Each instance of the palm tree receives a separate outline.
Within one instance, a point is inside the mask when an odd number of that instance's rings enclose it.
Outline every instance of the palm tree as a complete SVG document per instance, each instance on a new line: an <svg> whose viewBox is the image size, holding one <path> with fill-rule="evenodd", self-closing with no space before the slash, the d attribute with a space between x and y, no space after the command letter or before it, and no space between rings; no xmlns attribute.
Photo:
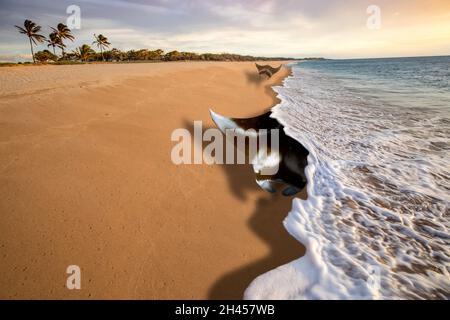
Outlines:
<svg viewBox="0 0 450 320"><path fill-rule="evenodd" d="M85 44L83 44L83 45L77 48L74 52L74 53L79 59L83 61L87 61L91 56L95 54L95 52L89 45Z"/></svg>
<svg viewBox="0 0 450 320"><path fill-rule="evenodd" d="M57 35L60 39L62 45L60 46L59 46L62 51L62 55L64 58L65 54L64 49L65 46L63 42L64 39L68 39L72 41L73 43L74 37L71 32L71 31L65 24L61 23L60 22L57 26L57 28L51 28Z"/></svg>
<svg viewBox="0 0 450 320"><path fill-rule="evenodd" d="M101 51L102 61L104 61L103 53L103 49L109 47L110 43L109 43L107 38L101 34L100 33L97 37L94 33L94 37L96 40L91 44L96 44L98 48L100 48Z"/></svg>
<svg viewBox="0 0 450 320"><path fill-rule="evenodd" d="M20 27L16 25L15 27L20 30L19 31L19 32L28 36L33 60L33 63L35 63L35 60L33 48L33 42L36 46L38 44L36 43L41 43L45 40L45 36L37 33L41 30L41 26L39 26L35 23L30 20L25 20L24 23L24 28Z"/></svg>
<svg viewBox="0 0 450 320"><path fill-rule="evenodd" d="M48 45L46 46L54 48L53 49L53 54L57 55L56 54L55 51L55 47L63 48L65 46L56 32L53 32L49 34L49 39L47 39Z"/></svg>

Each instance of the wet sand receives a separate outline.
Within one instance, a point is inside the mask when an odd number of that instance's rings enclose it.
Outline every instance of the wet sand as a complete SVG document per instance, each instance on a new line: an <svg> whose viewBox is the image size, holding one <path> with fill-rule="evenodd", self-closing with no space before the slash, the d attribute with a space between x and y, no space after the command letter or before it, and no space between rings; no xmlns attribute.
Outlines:
<svg viewBox="0 0 450 320"><path fill-rule="evenodd" d="M9 68L0 68L0 214L0 298L86 299L209 299L241 298L246 287L259 275L301 256L304 252L303 246L291 237L281 224L290 209L292 199L266 193L257 187L251 167L246 165L174 165L169 155L175 143L169 138L175 128L191 128L194 120L202 120L205 129L213 126L207 109L212 108L219 113L236 117L250 117L261 113L277 102L271 86L280 83L290 72L285 67L271 79L260 78L253 63L189 62L184 63L134 64L106 64ZM81 269L81 290L67 290L66 285L66 267L77 264Z"/></svg>

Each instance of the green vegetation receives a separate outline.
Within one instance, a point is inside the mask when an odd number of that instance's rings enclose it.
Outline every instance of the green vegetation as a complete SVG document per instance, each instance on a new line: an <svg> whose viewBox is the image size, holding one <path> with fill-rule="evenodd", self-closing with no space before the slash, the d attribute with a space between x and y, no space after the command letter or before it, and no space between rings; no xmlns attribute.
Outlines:
<svg viewBox="0 0 450 320"><path fill-rule="evenodd" d="M87 44L83 44L83 45L77 48L72 54L73 56L80 60L85 62L88 61L96 54L94 50L88 45Z"/></svg>
<svg viewBox="0 0 450 320"><path fill-rule="evenodd" d="M329 60L322 57L309 57L307 58L297 59L302 61L317 60Z"/></svg>
<svg viewBox="0 0 450 320"><path fill-rule="evenodd" d="M49 34L49 39L46 40L48 44L47 46L53 48L53 54L56 55L55 48L57 47L61 49L65 46L62 41L61 39L56 32L53 32Z"/></svg>
<svg viewBox="0 0 450 320"><path fill-rule="evenodd" d="M107 38L101 34L100 33L97 37L94 33L94 37L96 40L92 43L95 44L96 44L98 48L100 48L101 53L102 61L104 61L104 57L103 52L104 49L109 47L110 43L109 43Z"/></svg>
<svg viewBox="0 0 450 320"><path fill-rule="evenodd" d="M20 65L20 62L19 64L7 62L0 62L0 67L8 67Z"/></svg>
<svg viewBox="0 0 450 320"><path fill-rule="evenodd" d="M56 28L51 28L56 35L59 39L60 46L59 46L62 52L62 57L63 59L65 55L64 48L67 46L63 43L65 39L69 40L73 42L75 38L72 34L70 29L64 24L63 23L59 23Z"/></svg>
<svg viewBox="0 0 450 320"><path fill-rule="evenodd" d="M41 26L36 25L36 23L35 23L30 20L25 20L24 22L24 26L23 28L16 25L15 27L18 29L21 34L25 34L29 39L32 57L33 57L33 62L35 62L35 60L33 48L33 44L37 46L37 43L41 43L45 40L45 36L42 35L38 33L41 29Z"/></svg>
<svg viewBox="0 0 450 320"><path fill-rule="evenodd" d="M83 44L68 54L65 51L66 45L63 41L68 40L73 42L75 38L68 27L64 23L59 23L55 29L53 27L48 39L44 36L40 34L41 26L29 20L25 20L23 28L18 26L19 32L26 35L29 38L33 62L59 64L73 64L100 61L113 62L137 62L180 61L240 61L285 60L296 60L292 58L274 57L269 58L225 53L216 54L212 53L202 53L171 51L166 53L160 49L152 50L146 49L123 51L115 48L107 50L111 44L106 36L101 34L95 35L93 43L100 49L100 52L95 52L88 44ZM48 50L39 51L35 54L33 45L45 42L47 42L47 47L52 47L53 53ZM60 57L56 53L56 47L62 51Z"/></svg>
<svg viewBox="0 0 450 320"><path fill-rule="evenodd" d="M52 61L54 62L58 60L58 57L54 54L52 53L48 50L38 51L34 56L35 60L36 60L42 63L46 63L50 61Z"/></svg>

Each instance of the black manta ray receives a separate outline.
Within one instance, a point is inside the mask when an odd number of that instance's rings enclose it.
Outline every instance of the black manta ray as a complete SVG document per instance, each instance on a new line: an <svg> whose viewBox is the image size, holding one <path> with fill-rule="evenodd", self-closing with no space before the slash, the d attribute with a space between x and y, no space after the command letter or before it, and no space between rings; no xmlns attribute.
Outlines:
<svg viewBox="0 0 450 320"><path fill-rule="evenodd" d="M273 175L262 175L253 163L256 181L261 188L271 193L277 192L277 186L284 187L282 194L286 196L294 195L305 187L307 182L304 171L307 164L308 151L304 146L294 139L286 135L284 131L284 127L275 119L270 117L271 111L257 117L240 119L224 117L210 110L211 116L218 128L224 133L229 128L246 135L245 130L253 129L258 133L260 129L267 129L268 140L270 140L270 129L278 129L279 139L279 145L278 150L272 152L262 160L263 164L267 166L274 166L273 160L276 159L278 170ZM273 158L273 152L278 153Z"/></svg>
<svg viewBox="0 0 450 320"><path fill-rule="evenodd" d="M258 70L259 75L265 75L269 78L270 78L281 69L282 65L281 64L278 68L274 68L269 65L266 65L262 66L256 63L255 62L256 67Z"/></svg>

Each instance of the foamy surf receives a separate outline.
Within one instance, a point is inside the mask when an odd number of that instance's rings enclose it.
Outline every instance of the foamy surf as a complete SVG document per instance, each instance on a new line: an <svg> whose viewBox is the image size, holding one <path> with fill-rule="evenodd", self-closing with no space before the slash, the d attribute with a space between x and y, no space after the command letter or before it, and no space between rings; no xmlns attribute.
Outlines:
<svg viewBox="0 0 450 320"><path fill-rule="evenodd" d="M285 126L286 133L304 145L310 152L306 170L308 200L295 199L291 210L284 222L286 230L306 247L306 255L256 278L246 290L244 297L250 299L448 299L450 295L450 267L449 184L450 116L445 104L449 95L443 91L442 99L432 102L433 108L400 108L396 105L349 89L348 80L327 73L301 69L294 66L292 76L286 79L283 86L275 88L282 103L273 108L273 116Z"/></svg>

